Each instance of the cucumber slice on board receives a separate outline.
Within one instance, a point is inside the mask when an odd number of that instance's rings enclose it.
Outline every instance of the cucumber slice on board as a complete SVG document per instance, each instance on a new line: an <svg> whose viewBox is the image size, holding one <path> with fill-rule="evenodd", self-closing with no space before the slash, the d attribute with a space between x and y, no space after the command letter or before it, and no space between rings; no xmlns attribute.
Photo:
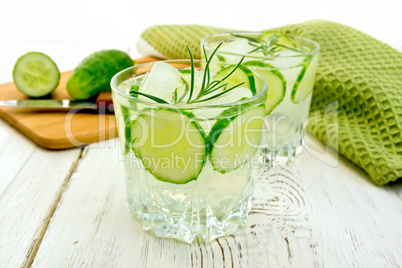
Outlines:
<svg viewBox="0 0 402 268"><path fill-rule="evenodd" d="M146 110L132 123L130 136L132 144L133 151L138 158L140 158L144 166L153 176L159 180L171 183L180 184L184 184L196 179L200 173L204 164L206 153L206 148L205 135L202 129L185 114L178 111L168 109Z"/></svg>
<svg viewBox="0 0 402 268"><path fill-rule="evenodd" d="M268 31L266 32L260 36L260 39L264 40L266 43L273 35L277 35L279 37L277 42L275 43L283 45L288 47L295 48L297 47L294 41L289 37L283 33L278 31ZM281 48L278 50L282 50L286 48Z"/></svg>
<svg viewBox="0 0 402 268"><path fill-rule="evenodd" d="M286 80L282 74L278 71L273 69L274 67L269 64L257 61L250 61L242 64L251 68L259 74L264 77L268 84L267 99L265 106L265 115L269 115L275 108L283 99L285 95L286 91Z"/></svg>
<svg viewBox="0 0 402 268"><path fill-rule="evenodd" d="M208 139L208 151L213 168L222 174L236 169L244 165L253 155L259 146L262 134L262 130L265 111L264 105L260 105L260 106L249 109L237 116L223 118L215 123L210 132ZM230 111L226 110L223 115L228 113ZM234 107L230 109L239 109L239 107Z"/></svg>
<svg viewBox="0 0 402 268"><path fill-rule="evenodd" d="M303 66L303 67L295 83L291 93L291 98L293 102L297 104L298 103L305 100L312 92L314 87L316 70L318 65L318 56L316 56L311 60L311 56L306 57L306 62L311 61L310 63Z"/></svg>
<svg viewBox="0 0 402 268"><path fill-rule="evenodd" d="M57 66L49 56L39 52L29 52L18 59L14 67L13 74L13 79L17 89L27 96L34 97L41 97L49 94L55 90L59 84L60 74Z"/></svg>
<svg viewBox="0 0 402 268"><path fill-rule="evenodd" d="M256 89L255 78L253 73L251 70L244 66L240 65L230 76L223 81L228 83L228 88L229 88L244 82L245 83L239 87L245 87L250 89L254 96L256 93ZM231 65L221 70L214 76L213 80L216 79L222 79L231 73L236 66L237 65Z"/></svg>

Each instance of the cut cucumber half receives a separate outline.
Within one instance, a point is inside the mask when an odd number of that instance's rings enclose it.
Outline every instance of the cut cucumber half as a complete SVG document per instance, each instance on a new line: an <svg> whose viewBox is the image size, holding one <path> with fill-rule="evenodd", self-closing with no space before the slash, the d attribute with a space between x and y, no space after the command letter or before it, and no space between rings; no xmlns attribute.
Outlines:
<svg viewBox="0 0 402 268"><path fill-rule="evenodd" d="M260 36L260 39L264 40L266 42L274 35L278 35L279 37L277 42L275 43L280 44L288 47L295 48L296 48L296 45L294 41L289 37L283 33L279 31L268 31L266 32ZM282 50L286 48L284 48L279 48L279 50Z"/></svg>
<svg viewBox="0 0 402 268"><path fill-rule="evenodd" d="M250 61L243 64L248 66L259 74L264 77L268 84L267 99L265 105L265 115L269 115L275 108L283 99L285 95L286 91L286 80L282 74L278 71L273 69L274 67L269 64L257 61Z"/></svg>
<svg viewBox="0 0 402 268"><path fill-rule="evenodd" d="M239 87L245 87L250 89L253 95L257 94L256 93L256 87L255 78L253 73L251 70L244 66L240 65L230 76L223 81L223 83L227 82L228 84L228 88L229 88L244 82L245 83ZM236 66L237 65L231 65L221 70L214 76L213 80L218 79L222 79L231 73Z"/></svg>
<svg viewBox="0 0 402 268"><path fill-rule="evenodd" d="M13 74L13 79L17 89L27 96L34 97L41 97L49 94L55 90L59 84L60 74L58 67L51 58L44 54L39 52L29 52L18 59L14 67Z"/></svg>
<svg viewBox="0 0 402 268"><path fill-rule="evenodd" d="M130 135L133 151L142 162L144 166L156 179L170 183L181 184L187 183L197 178L201 171L205 160L206 152L206 148L205 135L202 129L186 115L177 111L168 109L146 110L132 123Z"/></svg>
<svg viewBox="0 0 402 268"><path fill-rule="evenodd" d="M242 166L253 156L259 145L261 140L263 123L265 111L264 105L260 105L260 106L249 109L237 116L223 118L215 123L210 132L208 139L208 151L213 168L220 173L225 173L236 169ZM238 107L234 107L230 109L238 109ZM227 114L227 110L222 113Z"/></svg>
<svg viewBox="0 0 402 268"><path fill-rule="evenodd" d="M304 65L295 83L291 93L291 98L293 102L297 104L304 100L312 93L315 81L315 76L318 64L318 56L316 56L312 59L310 58L314 56L309 56L306 58L306 62L311 61L309 64Z"/></svg>

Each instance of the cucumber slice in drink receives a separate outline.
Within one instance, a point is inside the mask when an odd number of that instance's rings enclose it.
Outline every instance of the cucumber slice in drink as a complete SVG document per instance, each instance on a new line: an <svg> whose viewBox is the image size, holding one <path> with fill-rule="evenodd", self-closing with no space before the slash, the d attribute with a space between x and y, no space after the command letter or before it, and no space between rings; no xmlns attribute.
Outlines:
<svg viewBox="0 0 402 268"><path fill-rule="evenodd" d="M49 94L55 90L59 83L60 73L57 66L49 56L39 52L29 52L18 59L14 67L13 74L13 79L17 89L26 95L32 97L41 97Z"/></svg>
<svg viewBox="0 0 402 268"><path fill-rule="evenodd" d="M230 76L223 81L223 83L227 82L228 84L228 88L229 88L244 82L244 84L240 86L242 87L249 88L254 96L256 93L256 89L255 78L253 73L251 70L244 66L240 65ZM237 65L231 65L221 70L214 76L213 80L218 79L222 79L231 73L236 66Z"/></svg>
<svg viewBox="0 0 402 268"><path fill-rule="evenodd" d="M274 67L269 64L257 61L250 61L243 64L248 66L265 78L268 84L267 99L265 105L265 115L269 115L275 108L283 99L285 95L286 91L286 80L282 74L278 71L273 69Z"/></svg>
<svg viewBox="0 0 402 268"><path fill-rule="evenodd" d="M119 107L121 107L122 115L124 119L125 128L124 135L125 136L124 139L125 142L124 147L125 154L127 154L131 149L131 125L134 123L128 121L133 120L131 117L130 109L122 105Z"/></svg>
<svg viewBox="0 0 402 268"><path fill-rule="evenodd" d="M260 36L260 39L264 40L266 42L274 35L275 35L279 36L278 41L275 43L282 45L293 48L296 48L296 45L294 41L289 37L283 33L279 31L268 31L266 32ZM281 48L278 50L282 50L286 48Z"/></svg>
<svg viewBox="0 0 402 268"><path fill-rule="evenodd" d="M209 137L208 150L213 169L221 173L225 173L236 169L244 165L253 155L259 146L262 134L262 131L265 109L263 105L246 110L246 111L237 116L223 118L215 123L211 130ZM222 113L222 115L230 113L231 112L227 110ZM243 107L234 107L230 109L240 109Z"/></svg>
<svg viewBox="0 0 402 268"><path fill-rule="evenodd" d="M315 79L316 70L318 65L318 56L316 56L311 60L312 56L308 56L310 57L307 57L306 61L312 61L308 64L304 65L295 83L291 93L291 98L294 103L298 103L305 100L312 92L313 90Z"/></svg>
<svg viewBox="0 0 402 268"><path fill-rule="evenodd" d="M133 151L142 162L144 166L153 176L159 180L171 183L180 184L184 184L196 179L201 171L205 160L206 152L205 135L202 129L186 115L177 111L168 109L146 110L132 123L130 135Z"/></svg>

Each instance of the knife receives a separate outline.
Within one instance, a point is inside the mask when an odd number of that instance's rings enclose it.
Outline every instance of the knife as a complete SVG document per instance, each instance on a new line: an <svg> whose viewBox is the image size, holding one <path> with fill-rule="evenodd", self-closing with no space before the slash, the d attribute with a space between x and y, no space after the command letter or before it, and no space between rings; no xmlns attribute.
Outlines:
<svg viewBox="0 0 402 268"><path fill-rule="evenodd" d="M110 92L101 92L97 97L96 102L89 102L75 101L66 99L62 100L44 99L38 99L16 100L8 100L0 101L0 106L22 108L27 108L36 110L59 111L68 111L72 110L86 112L91 111L95 111L101 113L113 113L113 104L111 94Z"/></svg>

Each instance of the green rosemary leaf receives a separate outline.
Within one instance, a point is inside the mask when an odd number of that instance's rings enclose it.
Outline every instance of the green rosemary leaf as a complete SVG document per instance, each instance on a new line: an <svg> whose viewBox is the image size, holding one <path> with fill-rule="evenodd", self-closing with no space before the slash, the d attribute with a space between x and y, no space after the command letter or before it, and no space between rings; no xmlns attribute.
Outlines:
<svg viewBox="0 0 402 268"><path fill-rule="evenodd" d="M133 90L130 90L130 94L134 94L141 95L155 101L156 102L166 104L170 104L164 100L152 95L151 95L141 92Z"/></svg>
<svg viewBox="0 0 402 268"><path fill-rule="evenodd" d="M240 86L244 84L244 82L243 82L235 86L233 86L233 87L221 92L206 99L199 100L198 102L203 102L219 97L223 95Z"/></svg>
<svg viewBox="0 0 402 268"><path fill-rule="evenodd" d="M185 97L188 93L189 89L189 85L187 81L182 77L181 76L181 80L184 82L185 86L185 89L182 95L179 99L178 102L181 102Z"/></svg>
<svg viewBox="0 0 402 268"><path fill-rule="evenodd" d="M171 103L175 103L173 104L177 103L177 88L176 88L173 94L171 101Z"/></svg>
<svg viewBox="0 0 402 268"><path fill-rule="evenodd" d="M190 92L189 97L187 103L190 103L193 93L194 89L194 76L195 72L194 67L194 63L193 56L189 47L186 45L188 51L190 55L191 65L191 81Z"/></svg>
<svg viewBox="0 0 402 268"><path fill-rule="evenodd" d="M256 38L248 36L237 34L231 33L232 36L246 39L252 42L259 43L260 43L261 40L258 38Z"/></svg>
<svg viewBox="0 0 402 268"><path fill-rule="evenodd" d="M211 88L211 89L207 91L205 95L209 94L224 87L227 87L228 83L225 83L217 87ZM225 88L224 90L226 90Z"/></svg>
<svg viewBox="0 0 402 268"><path fill-rule="evenodd" d="M205 85L206 74L207 72L209 76L209 65L212 60L214 55L219 48L223 43L221 42L214 50L211 54L209 58L205 58L206 62L206 65L204 70L203 79L199 96L204 94L203 90L206 88ZM203 49L205 52L205 48L203 45Z"/></svg>
<svg viewBox="0 0 402 268"><path fill-rule="evenodd" d="M237 69L241 64L243 61L245 57L244 55L232 71L221 80L223 81L232 75Z"/></svg>
<svg viewBox="0 0 402 268"><path fill-rule="evenodd" d="M278 43L280 39L282 36L281 34L277 33L272 34L267 41L262 40L262 39L243 35L239 34L236 34L232 33L231 35L235 37L242 38L243 38L249 41L249 45L255 47L255 48L248 52L246 53L249 54L259 51L265 56L272 56L277 57L277 53L280 47L288 49L293 51L300 52L302 52L298 49L297 49L281 44Z"/></svg>

